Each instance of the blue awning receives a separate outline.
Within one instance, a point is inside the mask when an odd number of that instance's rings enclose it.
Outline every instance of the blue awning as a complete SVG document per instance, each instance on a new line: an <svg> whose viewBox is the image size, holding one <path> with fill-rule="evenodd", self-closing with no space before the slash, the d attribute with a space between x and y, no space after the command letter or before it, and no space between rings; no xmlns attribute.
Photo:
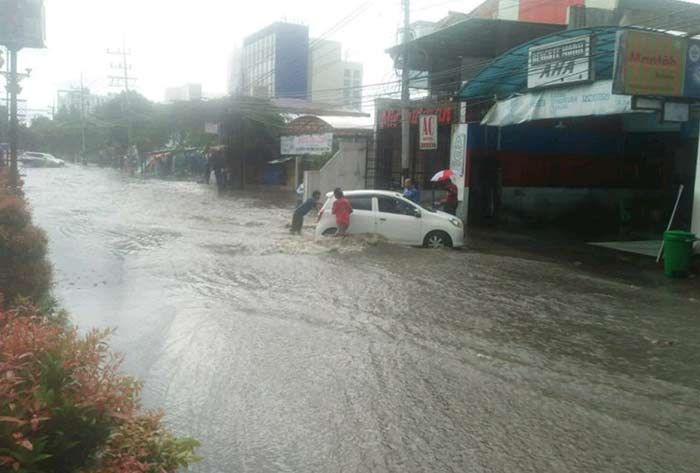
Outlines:
<svg viewBox="0 0 700 473"><path fill-rule="evenodd" d="M490 98L502 99L527 91L529 48L581 36L591 36L594 80L598 81L612 79L614 66L617 37L618 32L627 29L639 29L646 30L645 28L631 27L605 26L567 30L541 37L521 45L511 50L494 60L480 71L466 84L461 88L457 95L459 99Z"/></svg>

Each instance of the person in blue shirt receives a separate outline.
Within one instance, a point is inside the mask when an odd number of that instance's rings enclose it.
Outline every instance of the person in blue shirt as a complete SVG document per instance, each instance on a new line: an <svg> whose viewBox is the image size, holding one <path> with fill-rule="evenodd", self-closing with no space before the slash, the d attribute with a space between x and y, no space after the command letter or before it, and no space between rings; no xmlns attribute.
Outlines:
<svg viewBox="0 0 700 473"><path fill-rule="evenodd" d="M293 234L301 234L301 230L303 225L304 216L308 214L313 208L317 206L321 196L321 192L317 190L313 192L312 197L308 199L302 204L296 208L293 214L292 224L290 231Z"/></svg>
<svg viewBox="0 0 700 473"><path fill-rule="evenodd" d="M403 196L414 203L419 204L420 202L420 196L419 192L413 181L409 178L405 180L405 186Z"/></svg>

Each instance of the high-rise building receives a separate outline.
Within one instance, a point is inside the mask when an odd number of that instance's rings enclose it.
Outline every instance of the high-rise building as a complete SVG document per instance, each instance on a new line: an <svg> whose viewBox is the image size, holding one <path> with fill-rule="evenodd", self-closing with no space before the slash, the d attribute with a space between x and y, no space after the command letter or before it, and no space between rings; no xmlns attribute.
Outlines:
<svg viewBox="0 0 700 473"><path fill-rule="evenodd" d="M165 101L170 103L175 102L202 100L202 85L197 83L191 83L180 86L167 88L165 92Z"/></svg>
<svg viewBox="0 0 700 473"><path fill-rule="evenodd" d="M86 114L90 114L94 112L96 108L115 97L112 95L98 95L90 93L89 89L84 88L82 93L80 89L62 90L58 92L57 101L57 109L59 112L78 113L82 111L83 107Z"/></svg>
<svg viewBox="0 0 700 473"><path fill-rule="evenodd" d="M242 50L237 47L233 51L230 57L228 76L228 92L232 95L238 95L242 93Z"/></svg>
<svg viewBox="0 0 700 473"><path fill-rule="evenodd" d="M309 69L311 100L315 102L331 104L340 107L344 107L356 110L361 110L362 106L363 65L361 63L344 61L342 57L342 45L338 42L318 39L311 42L309 58Z"/></svg>
<svg viewBox="0 0 700 473"><path fill-rule="evenodd" d="M245 38L242 51L241 70L241 94L268 98L279 97L308 99L308 91L309 32L307 26L287 23L277 22Z"/></svg>

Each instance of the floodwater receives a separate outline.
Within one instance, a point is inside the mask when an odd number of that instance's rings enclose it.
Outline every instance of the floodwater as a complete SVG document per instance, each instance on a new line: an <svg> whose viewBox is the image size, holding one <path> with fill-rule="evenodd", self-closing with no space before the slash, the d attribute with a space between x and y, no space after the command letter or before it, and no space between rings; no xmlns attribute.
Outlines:
<svg viewBox="0 0 700 473"><path fill-rule="evenodd" d="M672 285L651 287L594 275L574 266L470 251L432 251L394 246L365 239L313 241L310 228L302 238L289 236L285 227L290 215L288 198L276 194L244 193L218 198L212 188L194 183L138 180L102 168L27 169L26 190L38 224L48 232L56 279L56 295L81 327L117 327L114 346L126 354L125 370L145 380L145 404L164 408L171 428L201 439L204 461L194 469L203 472L664 472L700 472L700 296L674 290Z"/></svg>

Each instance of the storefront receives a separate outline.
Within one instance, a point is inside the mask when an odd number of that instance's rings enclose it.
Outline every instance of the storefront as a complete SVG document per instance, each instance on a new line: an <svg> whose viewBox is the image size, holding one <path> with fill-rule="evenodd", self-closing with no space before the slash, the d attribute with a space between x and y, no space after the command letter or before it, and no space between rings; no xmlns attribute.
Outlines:
<svg viewBox="0 0 700 473"><path fill-rule="evenodd" d="M698 96L692 88L692 68L700 56L686 39L635 28L601 27L566 31L534 40L506 53L476 75L458 94L469 111L494 101L487 114L472 113L468 133L466 185L469 198L469 220L471 224L519 225L524 228L544 228L586 239L636 239L659 238L667 224L682 185L683 191L673 226L679 229L691 229L698 143L698 122L690 111Z"/></svg>
<svg viewBox="0 0 700 473"><path fill-rule="evenodd" d="M452 126L457 120L457 109L455 104L450 102L439 103L420 101L412 101L410 111L410 120L411 126L408 176L412 178L421 189L430 189L434 186L429 180L436 172L449 168ZM401 188L402 167L401 158L401 102L396 100L376 100L376 169L367 170L375 176L375 187L385 189L396 189Z"/></svg>

